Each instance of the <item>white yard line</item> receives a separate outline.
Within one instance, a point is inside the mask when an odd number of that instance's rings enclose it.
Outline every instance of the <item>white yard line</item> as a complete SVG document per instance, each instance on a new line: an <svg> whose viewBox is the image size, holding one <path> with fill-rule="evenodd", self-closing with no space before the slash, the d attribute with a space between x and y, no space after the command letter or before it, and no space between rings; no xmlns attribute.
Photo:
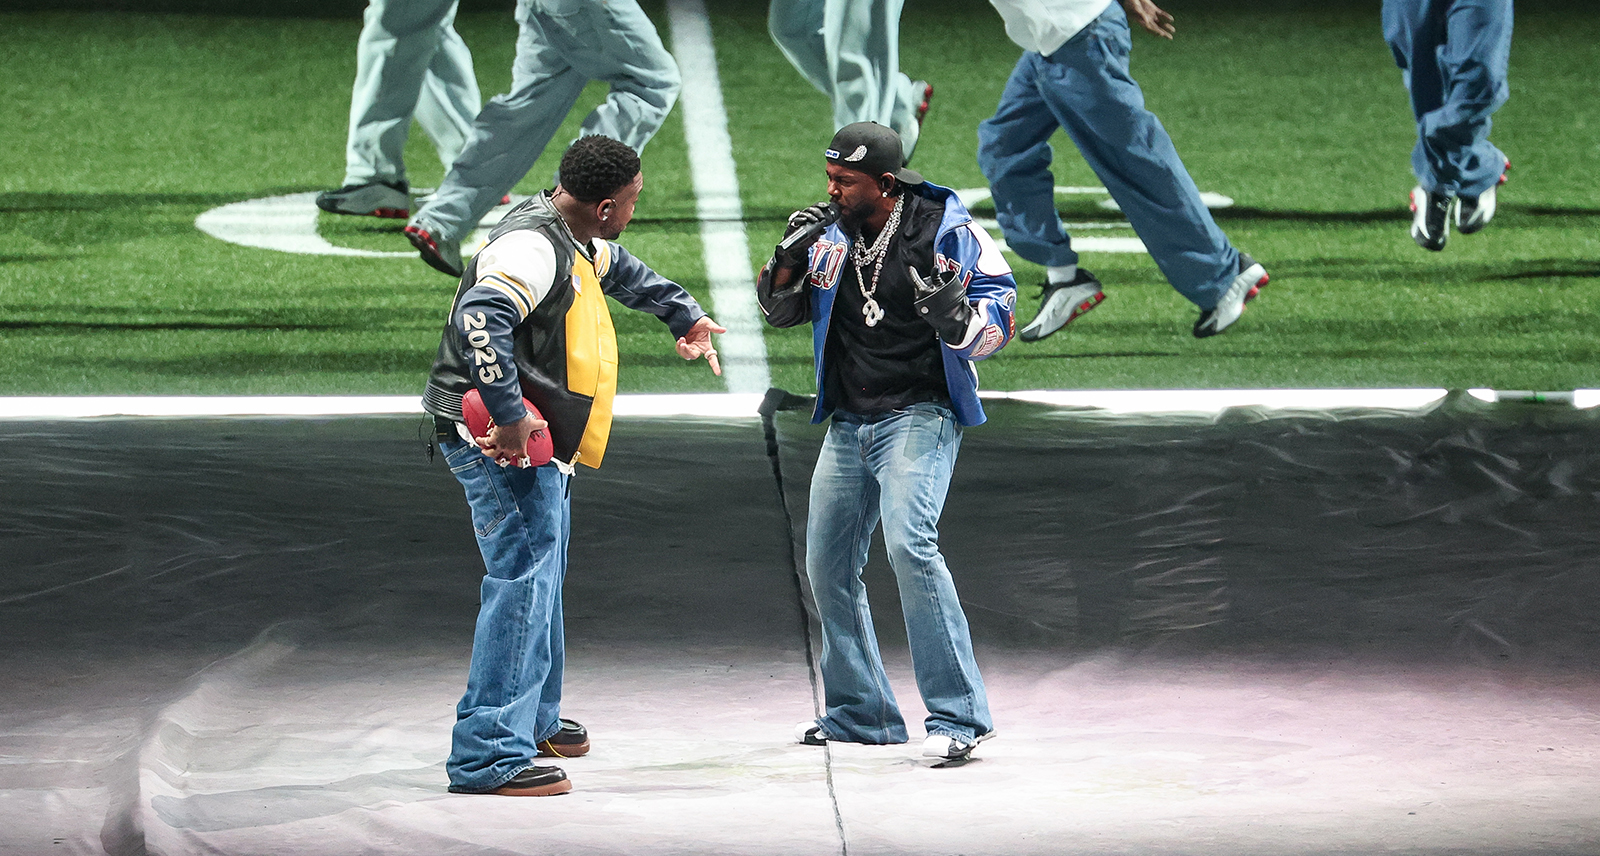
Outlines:
<svg viewBox="0 0 1600 856"><path fill-rule="evenodd" d="M712 303L713 317L728 330L717 343L728 391L735 393L764 393L771 384L760 314L754 295L754 283L742 213L742 205L709 21L702 0L670 0L668 7L672 46L683 80L680 101Z"/></svg>

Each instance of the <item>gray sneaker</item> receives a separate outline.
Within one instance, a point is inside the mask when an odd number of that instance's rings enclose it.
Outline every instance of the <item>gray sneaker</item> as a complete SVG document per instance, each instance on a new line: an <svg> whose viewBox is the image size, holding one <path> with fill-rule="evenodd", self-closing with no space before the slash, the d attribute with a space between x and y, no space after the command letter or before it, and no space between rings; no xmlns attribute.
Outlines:
<svg viewBox="0 0 1600 856"><path fill-rule="evenodd" d="M1031 342L1045 338L1094 308L1105 299L1101 283L1087 270L1079 268L1073 280L1067 283L1045 283L1039 311L1031 323L1020 331L1019 336L1023 341Z"/></svg>
<svg viewBox="0 0 1600 856"><path fill-rule="evenodd" d="M408 224L403 231L407 238L418 251L423 261L435 269L453 277L460 277L464 270L459 241L438 238L426 228L417 224Z"/></svg>
<svg viewBox="0 0 1600 856"><path fill-rule="evenodd" d="M408 218L411 204L407 186L403 183L395 184L377 182L368 184L346 185L336 190L323 191L316 195L315 204L321 210L339 214L397 219Z"/></svg>

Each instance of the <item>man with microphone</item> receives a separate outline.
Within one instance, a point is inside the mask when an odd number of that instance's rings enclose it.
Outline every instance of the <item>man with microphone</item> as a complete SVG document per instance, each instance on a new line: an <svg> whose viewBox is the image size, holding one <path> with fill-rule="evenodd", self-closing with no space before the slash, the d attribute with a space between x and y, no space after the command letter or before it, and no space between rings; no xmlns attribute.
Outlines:
<svg viewBox="0 0 1600 856"><path fill-rule="evenodd" d="M812 478L806 540L806 569L822 625L826 715L797 726L796 740L818 746L830 740L872 744L906 743L909 737L882 664L860 573L879 522L900 593L917 683L928 713L922 754L940 763L964 762L978 743L994 734L983 683L952 577L938 546L937 528L964 428L984 422L974 363L996 353L1014 334L1015 285L1008 263L953 193L903 167L901 139L888 127L862 122L841 128L825 152L829 201L793 213L786 236L757 278L758 299L767 322L778 328L812 324L818 393L813 423L832 419Z"/></svg>

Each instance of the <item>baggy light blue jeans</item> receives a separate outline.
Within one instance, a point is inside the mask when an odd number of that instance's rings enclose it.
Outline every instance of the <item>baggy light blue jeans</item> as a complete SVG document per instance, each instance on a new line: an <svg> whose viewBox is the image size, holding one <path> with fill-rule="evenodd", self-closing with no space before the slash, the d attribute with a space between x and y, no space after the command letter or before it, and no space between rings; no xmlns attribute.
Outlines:
<svg viewBox="0 0 1600 856"><path fill-rule="evenodd" d="M973 654L968 625L950 573L939 550L937 528L960 444L961 430L951 410L935 404L919 404L874 420L835 411L812 478L806 541L806 568L822 625L823 647L820 666L825 688L826 713L818 722L827 739L871 744L906 743L907 730L883 666L861 572L866 562L872 533L881 520L890 565L896 577L917 684L928 713L926 731L971 739L993 730L984 685Z"/></svg>
<svg viewBox="0 0 1600 856"><path fill-rule="evenodd" d="M633 0L519 0L516 12L519 30L510 91L489 100L475 119L471 138L432 199L411 221L443 240L463 240L533 166L591 79L609 83L610 93L583 121L578 135L604 135L619 140L640 152L665 122L682 85L678 67L663 45L654 25Z"/></svg>
<svg viewBox="0 0 1600 856"><path fill-rule="evenodd" d="M1497 184L1506 166L1505 154L1488 141L1492 114L1506 102L1509 92L1507 73L1513 25L1513 0L1383 0L1382 13L1384 36L1404 77L1418 128L1418 141L1412 153L1412 167L1420 185L1429 192L1476 197Z"/></svg>
<svg viewBox="0 0 1600 856"><path fill-rule="evenodd" d="M402 155L413 116L434 145L442 163L448 168L464 148L482 101L468 47L453 27L458 0L369 0L357 46L357 71L353 87L347 141L345 185L381 182L392 184L408 182Z"/></svg>
<svg viewBox="0 0 1600 856"><path fill-rule="evenodd" d="M1079 261L1056 210L1049 138L1059 128L1064 130L1114 198L1174 290L1203 310L1214 308L1238 272L1238 253L1215 222L1158 118L1145 107L1142 91L1128 70L1132 39L1124 10L1113 2L1107 10L1047 58L1031 50L1023 53L1005 86L995 115L979 125L978 162L992 190L999 225L1009 246L1025 260L1048 267L1075 264Z"/></svg>
<svg viewBox="0 0 1600 856"><path fill-rule="evenodd" d="M440 439L447 464L464 489L485 568L466 690L458 705L452 750L446 765L452 792L492 791L534 763L536 744L558 732L565 655L562 598L570 524L570 478L552 465L528 469L504 468L484 456L478 448L456 439Z"/></svg>
<svg viewBox="0 0 1600 856"><path fill-rule="evenodd" d="M775 44L802 76L831 100L835 131L855 122L870 121L892 128L900 137L907 154L914 150L921 130L915 118L923 94L899 68L898 57L900 20L904 0L769 0L769 32Z"/></svg>

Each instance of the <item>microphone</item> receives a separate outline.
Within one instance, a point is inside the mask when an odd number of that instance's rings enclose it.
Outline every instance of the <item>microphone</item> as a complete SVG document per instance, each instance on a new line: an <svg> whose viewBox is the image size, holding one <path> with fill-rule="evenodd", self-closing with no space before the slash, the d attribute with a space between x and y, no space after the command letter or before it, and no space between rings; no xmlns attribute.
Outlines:
<svg viewBox="0 0 1600 856"><path fill-rule="evenodd" d="M819 238L826 228L838 220L841 214L841 210L837 204L830 202L827 207L822 218L803 229L795 232L784 238L778 246L778 252L787 254L797 246L808 244Z"/></svg>

